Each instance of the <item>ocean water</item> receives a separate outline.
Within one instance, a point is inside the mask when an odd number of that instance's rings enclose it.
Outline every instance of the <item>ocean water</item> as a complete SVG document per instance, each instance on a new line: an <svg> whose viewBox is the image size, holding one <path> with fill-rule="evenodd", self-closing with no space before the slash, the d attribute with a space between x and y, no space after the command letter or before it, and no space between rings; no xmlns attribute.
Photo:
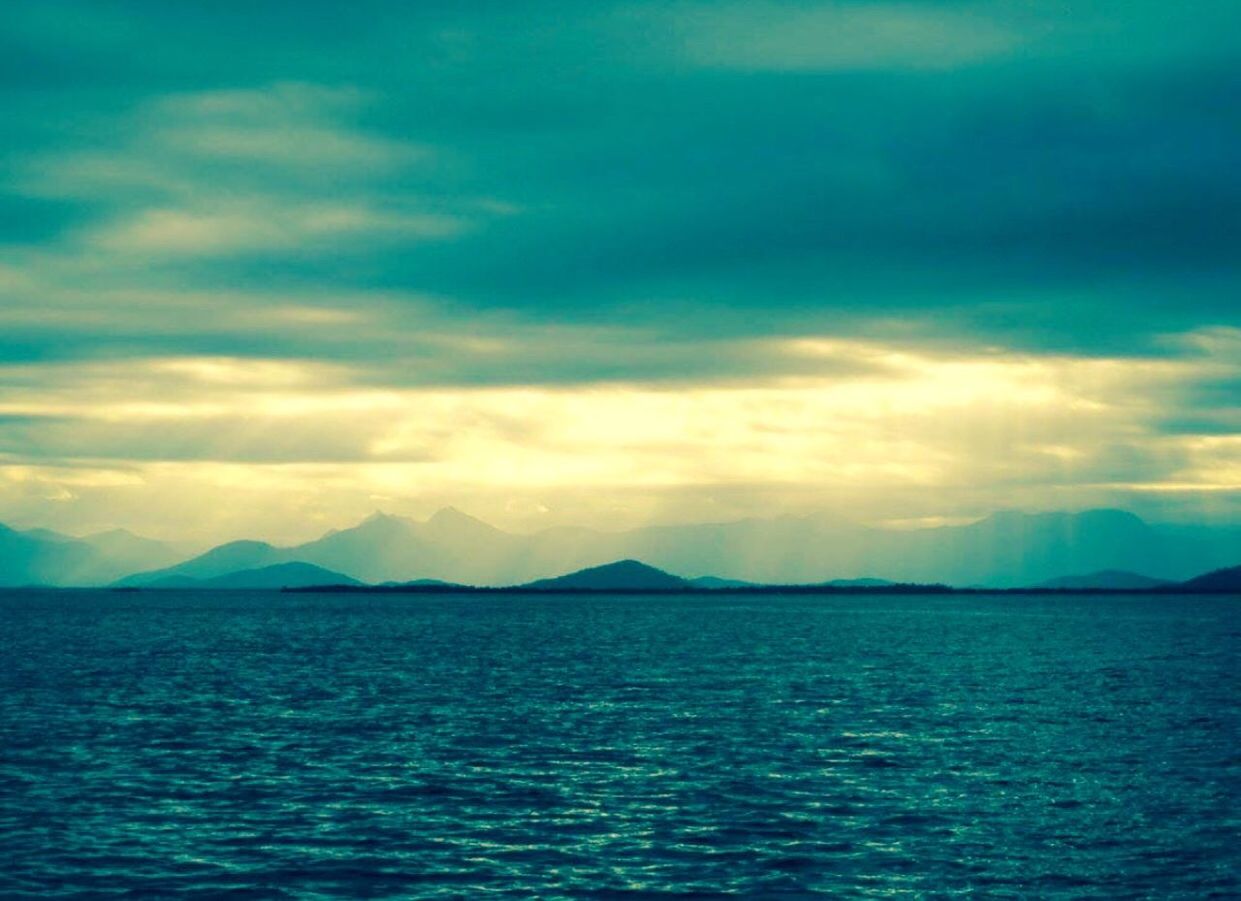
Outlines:
<svg viewBox="0 0 1241 901"><path fill-rule="evenodd" d="M879 597L367 596L258 593L6 592L0 600L0 896L401 897L800 897L819 892L858 896L1193 897L1241 895L1241 597Z"/></svg>

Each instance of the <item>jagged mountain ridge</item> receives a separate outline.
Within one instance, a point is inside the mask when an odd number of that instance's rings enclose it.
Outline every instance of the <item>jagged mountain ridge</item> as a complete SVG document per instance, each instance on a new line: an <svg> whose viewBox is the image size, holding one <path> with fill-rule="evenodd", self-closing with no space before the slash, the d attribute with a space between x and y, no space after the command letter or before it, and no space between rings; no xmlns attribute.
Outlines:
<svg viewBox="0 0 1241 901"><path fill-rule="evenodd" d="M967 525L908 531L865 528L825 516L754 519L725 523L649 527L613 533L580 528L555 528L525 536L506 532L449 507L424 521L376 513L352 528L333 531L316 540L287 548L260 542L230 542L173 567L128 577L123 583L139 585L170 574L209 578L235 571L297 561L309 563L370 583L432 579L474 585L515 585L624 559L636 559L673 573L708 573L718 578L765 583L814 583L873 573L891 581L1008 587L1029 585L1077 572L1140 569L1170 580L1190 578L1205 571L1234 563L1241 554L1241 529L1209 528L1161 530L1122 510L1038 514L1000 513Z"/></svg>

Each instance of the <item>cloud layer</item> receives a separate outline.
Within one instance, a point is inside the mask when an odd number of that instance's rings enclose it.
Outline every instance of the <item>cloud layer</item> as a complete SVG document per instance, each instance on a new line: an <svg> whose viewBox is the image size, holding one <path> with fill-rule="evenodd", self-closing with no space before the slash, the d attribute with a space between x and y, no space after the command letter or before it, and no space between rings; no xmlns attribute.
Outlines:
<svg viewBox="0 0 1241 901"><path fill-rule="evenodd" d="M0 519L81 529L117 524L165 533L256 530L294 538L381 506L416 514L447 500L510 524L715 517L843 505L862 518L918 522L977 514L999 506L1066 507L1118 502L1161 517L1236 517L1241 486L1241 303L1240 123L1233 100L1241 75L1241 31L1234 3L1120 3L900 2L597 4L575 11L540 2L457 5L365 2L345 16L336 5L274 2L190 11L137 1L115 4L52 2L0 11L0 80L7 102L0 201Z"/></svg>

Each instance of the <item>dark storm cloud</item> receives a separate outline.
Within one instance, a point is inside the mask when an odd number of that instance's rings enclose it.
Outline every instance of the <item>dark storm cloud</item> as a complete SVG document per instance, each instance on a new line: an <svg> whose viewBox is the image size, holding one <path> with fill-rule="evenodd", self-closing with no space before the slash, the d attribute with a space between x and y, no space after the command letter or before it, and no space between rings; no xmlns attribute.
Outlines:
<svg viewBox="0 0 1241 901"><path fill-rule="evenodd" d="M571 14L547 4L363 4L347 16L334 5L272 3L187 9L125 4L48 4L8 12L6 78L20 116L6 127L12 157L124 152L158 166L176 151L117 143L120 113L178 92L267 89L274 81L353 86L374 98L333 121L373 140L408 141L437 148L435 163L398 170L267 171L262 186L290 196L348 194L434 210L487 199L513 208L441 242L388 240L243 248L212 258L135 261L144 274L197 285L407 291L445 296L454 309L504 309L537 320L654 323L682 334L867 330L873 318L899 316L919 332L964 334L1017 346L1089 352L1081 319L1127 310L1096 337L1104 353L1162 332L1236 322L1241 185L1234 162L1241 139L1234 101L1241 83L1229 5L1099 4L1068 10L1057 4L814 4L597 6ZM14 196L0 209L0 234L14 243L44 242L142 197L132 183L114 195L50 199ZM191 177L236 195L251 190L245 161L197 159ZM924 44L865 43L884 16L922 26L949 55L931 59ZM74 125L50 130L41 114L49 108ZM737 46L744 28L756 33L754 48ZM858 45L843 53L831 40L836 33Z"/></svg>

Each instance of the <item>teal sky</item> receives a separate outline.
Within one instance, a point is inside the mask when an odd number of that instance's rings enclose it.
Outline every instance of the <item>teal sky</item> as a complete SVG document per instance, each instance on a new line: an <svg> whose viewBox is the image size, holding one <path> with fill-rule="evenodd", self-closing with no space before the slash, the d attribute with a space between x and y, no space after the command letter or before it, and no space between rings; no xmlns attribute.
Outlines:
<svg viewBox="0 0 1241 901"><path fill-rule="evenodd" d="M417 515L449 502L503 525L628 524L834 509L869 522L912 526L972 517L997 508L1065 509L1117 504L1156 519L1238 519L1241 503L1241 9L1234 0L1093 2L567 3L40 2L0 6L0 521L81 531L117 525L162 536L304 538L379 508Z"/></svg>

